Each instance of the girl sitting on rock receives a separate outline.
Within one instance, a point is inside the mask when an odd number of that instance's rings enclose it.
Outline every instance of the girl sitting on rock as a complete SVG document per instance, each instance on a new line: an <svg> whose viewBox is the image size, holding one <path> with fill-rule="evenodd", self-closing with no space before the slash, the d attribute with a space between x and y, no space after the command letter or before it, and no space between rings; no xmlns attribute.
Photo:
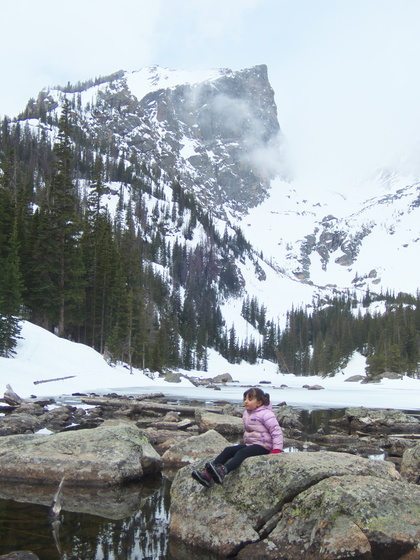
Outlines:
<svg viewBox="0 0 420 560"><path fill-rule="evenodd" d="M228 473L237 468L247 457L283 452L283 434L280 426L272 410L269 394L264 392L259 388L251 388L244 392L244 404L245 410L243 414L244 436L242 444L227 447L211 462L206 463L204 471L193 470L192 477L203 486L209 487L212 479L220 485Z"/></svg>

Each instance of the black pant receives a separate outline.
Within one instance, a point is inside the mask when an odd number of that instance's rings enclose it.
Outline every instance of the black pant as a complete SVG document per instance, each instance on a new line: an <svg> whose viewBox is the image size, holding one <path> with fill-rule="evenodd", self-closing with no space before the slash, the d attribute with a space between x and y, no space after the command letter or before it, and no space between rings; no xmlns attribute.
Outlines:
<svg viewBox="0 0 420 560"><path fill-rule="evenodd" d="M248 457L268 454L269 450L257 444L250 445L241 444L227 447L217 456L213 462L216 464L224 464L228 473L240 466L241 463Z"/></svg>

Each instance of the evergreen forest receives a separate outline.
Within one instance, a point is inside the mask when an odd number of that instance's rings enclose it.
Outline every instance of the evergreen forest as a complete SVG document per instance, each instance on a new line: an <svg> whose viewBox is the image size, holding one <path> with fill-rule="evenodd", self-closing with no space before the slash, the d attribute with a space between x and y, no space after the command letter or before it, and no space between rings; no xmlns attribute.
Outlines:
<svg viewBox="0 0 420 560"><path fill-rule="evenodd" d="M246 362L255 363L262 358L277 362L281 371L299 374L327 375L340 370L356 350L367 357L367 374L372 376L388 371L419 377L420 294L366 294L361 302L353 292L317 299L310 308L289 310L285 329L268 315L268 310L255 299L243 295L243 281L236 262L247 257L257 265L257 259L239 228L226 229L222 236L216 228L212 215L175 181L170 186L170 200L159 179L160 169L121 153L103 139L93 142L73 123L73 108L67 101L54 121L53 113L38 115L45 127L31 127L29 120L2 121L0 137L0 356L12 358L20 332L19 321L26 319L63 337L89 345L110 359L152 372L175 368L207 370L208 348L214 348L232 363ZM240 341L233 325L226 325L220 306L225 298L243 296L242 315L256 334ZM102 200L110 193L110 185L119 185L118 205L112 214ZM381 312L371 313L371 303L382 302ZM198 227L203 234L195 244L190 243ZM57 132L52 142L45 129L52 126ZM170 241L170 232L183 233Z"/></svg>

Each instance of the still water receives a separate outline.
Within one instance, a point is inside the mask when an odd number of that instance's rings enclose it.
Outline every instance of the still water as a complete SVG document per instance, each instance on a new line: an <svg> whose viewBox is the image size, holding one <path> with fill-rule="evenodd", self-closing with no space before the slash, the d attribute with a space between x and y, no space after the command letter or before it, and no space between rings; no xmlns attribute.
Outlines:
<svg viewBox="0 0 420 560"><path fill-rule="evenodd" d="M53 522L49 517L49 506L55 491L51 487L49 503L47 489L42 488L42 493L37 495L33 488L14 487L14 493L20 492L20 499L28 499L44 503L28 503L7 499L0 500L0 555L16 550L30 550L42 560L86 560L169 559L168 549L169 493L170 482L165 478L160 476L146 479L142 484L130 485L120 491L110 490L81 491L76 489L63 490L63 515L60 522ZM4 487L0 494L6 493Z"/></svg>

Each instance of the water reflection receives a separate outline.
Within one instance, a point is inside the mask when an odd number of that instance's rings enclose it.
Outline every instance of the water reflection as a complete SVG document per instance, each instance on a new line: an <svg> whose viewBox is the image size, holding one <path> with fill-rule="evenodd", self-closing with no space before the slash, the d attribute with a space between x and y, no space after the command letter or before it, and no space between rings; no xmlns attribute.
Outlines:
<svg viewBox="0 0 420 560"><path fill-rule="evenodd" d="M79 494L79 489L64 489L65 502L62 523L51 524L49 518L49 505L42 505L47 496L45 489L39 488L40 494L36 498L36 489L32 488L26 497L39 503L22 503L9 499L0 499L0 554L5 554L14 550L30 550L42 560L111 560L144 559L163 560L169 559L167 537L169 518L169 480L159 477L155 477L140 485L135 485L121 489L121 493L117 499L116 488L109 492L100 490L91 503L87 493ZM87 512L98 507L98 511L111 513L114 519ZM103 498L102 511L98 501L98 494ZM137 504L135 512L129 512L134 502ZM125 515L119 519L117 512ZM68 505L76 511L67 510ZM4 487L0 492L4 497Z"/></svg>

